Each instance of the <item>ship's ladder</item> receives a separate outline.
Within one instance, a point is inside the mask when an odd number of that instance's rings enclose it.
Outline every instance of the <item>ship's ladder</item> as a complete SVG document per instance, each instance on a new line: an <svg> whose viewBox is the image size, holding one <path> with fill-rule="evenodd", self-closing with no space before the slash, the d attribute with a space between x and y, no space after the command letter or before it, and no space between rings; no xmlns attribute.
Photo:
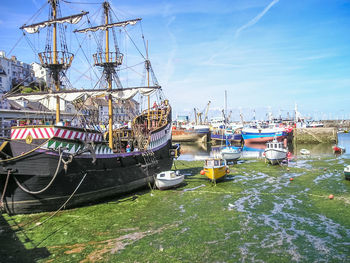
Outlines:
<svg viewBox="0 0 350 263"><path fill-rule="evenodd" d="M160 169L158 161L155 156L154 152L151 150L145 151L147 152L142 153L142 158L143 156L144 164L140 166L149 177L150 170L153 170L154 172L155 173L159 171L160 171Z"/></svg>

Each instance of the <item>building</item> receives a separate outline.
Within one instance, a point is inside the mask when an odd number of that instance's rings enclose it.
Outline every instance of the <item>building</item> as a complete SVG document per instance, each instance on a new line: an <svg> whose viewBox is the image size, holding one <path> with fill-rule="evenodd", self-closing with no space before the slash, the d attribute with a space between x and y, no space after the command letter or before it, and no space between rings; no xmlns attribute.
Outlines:
<svg viewBox="0 0 350 263"><path fill-rule="evenodd" d="M7 58L4 51L0 51L0 92L5 93L18 86L28 86L35 81L34 72L31 65L20 61L14 56Z"/></svg>
<svg viewBox="0 0 350 263"><path fill-rule="evenodd" d="M45 85L47 87L51 87L52 85L52 81L50 77L49 71L40 64L35 62L34 62L30 64L33 70L34 74L34 75L39 86L41 85ZM39 88L41 88L40 86Z"/></svg>

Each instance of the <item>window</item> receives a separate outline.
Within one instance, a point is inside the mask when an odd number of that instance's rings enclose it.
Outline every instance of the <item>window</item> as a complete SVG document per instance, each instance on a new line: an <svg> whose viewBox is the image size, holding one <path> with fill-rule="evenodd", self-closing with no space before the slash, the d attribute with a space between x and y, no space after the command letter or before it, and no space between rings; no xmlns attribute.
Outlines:
<svg viewBox="0 0 350 263"><path fill-rule="evenodd" d="M0 83L2 83L2 77L0 77Z"/></svg>

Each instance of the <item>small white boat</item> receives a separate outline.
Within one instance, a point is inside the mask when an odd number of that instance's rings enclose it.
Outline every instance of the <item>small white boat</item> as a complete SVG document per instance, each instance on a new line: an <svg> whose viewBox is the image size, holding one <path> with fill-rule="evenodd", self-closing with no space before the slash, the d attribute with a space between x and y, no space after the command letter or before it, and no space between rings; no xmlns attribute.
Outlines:
<svg viewBox="0 0 350 263"><path fill-rule="evenodd" d="M266 147L265 152L264 150L266 160L272 164L277 164L281 162L287 158L288 150L284 145L283 142L279 142L275 137L274 140L266 143Z"/></svg>
<svg viewBox="0 0 350 263"><path fill-rule="evenodd" d="M346 180L350 180L350 165L347 165L344 169L344 175Z"/></svg>
<svg viewBox="0 0 350 263"><path fill-rule="evenodd" d="M309 155L310 153L310 151L306 149L301 149L300 152L302 155Z"/></svg>
<svg viewBox="0 0 350 263"><path fill-rule="evenodd" d="M171 171L165 171L157 174L155 179L155 183L157 187L159 190L163 190L179 186L184 180L184 175L182 175L178 172L180 171L173 171L169 170Z"/></svg>
<svg viewBox="0 0 350 263"><path fill-rule="evenodd" d="M227 161L234 161L238 160L241 156L242 152L242 148L241 147L227 146L223 148L222 148L220 152L223 159L225 159Z"/></svg>

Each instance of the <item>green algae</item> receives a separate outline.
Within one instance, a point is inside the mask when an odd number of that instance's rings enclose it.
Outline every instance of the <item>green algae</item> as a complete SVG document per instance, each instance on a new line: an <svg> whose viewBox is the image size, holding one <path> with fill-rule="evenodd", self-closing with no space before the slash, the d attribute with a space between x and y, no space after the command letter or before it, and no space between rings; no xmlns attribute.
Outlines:
<svg viewBox="0 0 350 263"><path fill-rule="evenodd" d="M40 225L51 213L11 216L3 215L4 219L1 223L1 235L9 241L0 250L2 256L6 261L41 262L240 262L262 261L267 262L307 262L318 261L345 262L350 260L350 182L345 180L342 172L343 166L336 158L309 158L295 160L288 165L274 166L265 163L261 160L244 160L230 167L230 173L226 180L214 185L199 174L203 164L199 161L175 161L176 168L186 175L186 184L174 190L163 191L147 189L121 199L112 199L102 203L60 212L54 217ZM15 242L22 244L24 249L13 246ZM334 194L333 201L328 198L329 194Z"/></svg>

